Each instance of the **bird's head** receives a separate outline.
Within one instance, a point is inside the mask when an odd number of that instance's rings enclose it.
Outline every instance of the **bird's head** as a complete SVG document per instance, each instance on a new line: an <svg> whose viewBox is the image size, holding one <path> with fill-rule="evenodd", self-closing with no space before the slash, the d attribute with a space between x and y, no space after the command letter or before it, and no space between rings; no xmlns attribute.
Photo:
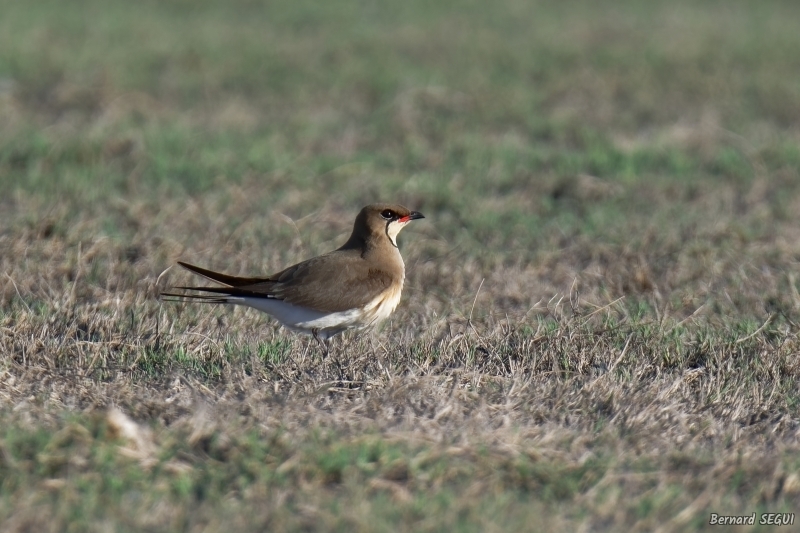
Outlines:
<svg viewBox="0 0 800 533"><path fill-rule="evenodd" d="M380 203L366 206L361 210L356 219L353 230L353 237L357 236L366 241L373 241L387 238L393 246L397 247L396 236L407 224L413 220L424 218L422 214L416 211L412 211L401 205Z"/></svg>

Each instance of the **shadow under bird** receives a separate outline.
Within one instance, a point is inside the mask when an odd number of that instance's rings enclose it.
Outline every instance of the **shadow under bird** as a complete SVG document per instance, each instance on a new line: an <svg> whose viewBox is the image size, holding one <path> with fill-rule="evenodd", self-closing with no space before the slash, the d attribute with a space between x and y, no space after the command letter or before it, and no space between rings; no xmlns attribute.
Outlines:
<svg viewBox="0 0 800 533"><path fill-rule="evenodd" d="M197 291L205 294L188 294L162 291L161 296L166 301L186 301L219 304L234 304L247 306L269 314L289 329L314 336L323 346L327 355L326 340L348 329L362 329L373 325L388 317L399 303L405 275L404 263L397 247L397 234L412 220L424 218L423 214L395 204L372 204L363 208L356 217L351 235L345 244L336 250L307 260L265 277L238 277L215 272L183 262L177 262L183 267L223 286L221 287L174 287L170 289Z"/></svg>

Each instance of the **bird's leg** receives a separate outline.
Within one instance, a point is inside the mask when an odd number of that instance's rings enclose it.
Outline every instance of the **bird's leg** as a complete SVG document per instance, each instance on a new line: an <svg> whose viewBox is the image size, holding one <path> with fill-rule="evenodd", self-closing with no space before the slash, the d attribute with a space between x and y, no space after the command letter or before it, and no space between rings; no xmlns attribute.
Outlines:
<svg viewBox="0 0 800 533"><path fill-rule="evenodd" d="M330 340L324 340L320 337L318 328L312 329L312 333L314 337L320 344L323 350L323 359L327 358L330 352L329 347ZM336 366L339 372L340 377L340 381L344 382L346 377L344 371L342 364L338 357L333 359L333 362Z"/></svg>
<svg viewBox="0 0 800 533"><path fill-rule="evenodd" d="M349 380L342 363L342 357L346 350L347 345L346 337L340 336L338 341L335 339L331 339L331 343L337 342L338 346L335 350L336 354L333 358L339 372L339 377L341 382L341 385L346 387L345 382L349 381Z"/></svg>
<svg viewBox="0 0 800 533"><path fill-rule="evenodd" d="M323 353L323 359L327 358L329 354L329 348L327 342L320 337L318 328L312 328L312 334L314 338L321 346Z"/></svg>

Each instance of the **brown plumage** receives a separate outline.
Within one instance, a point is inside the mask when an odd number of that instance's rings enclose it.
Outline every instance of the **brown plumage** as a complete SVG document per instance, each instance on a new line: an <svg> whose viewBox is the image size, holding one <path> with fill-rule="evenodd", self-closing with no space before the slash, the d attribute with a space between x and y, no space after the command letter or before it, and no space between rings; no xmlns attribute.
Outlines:
<svg viewBox="0 0 800 533"><path fill-rule="evenodd" d="M301 262L269 276L248 278L232 276L212 271L183 262L178 264L225 287L174 287L178 289L205 292L201 295L163 292L162 296L183 300L213 303L229 303L250 306L270 314L287 327L325 339L347 329L367 327L388 316L394 309L399 301L404 279L404 265L396 244L396 236L405 224L415 219L424 218L422 214L394 204L375 204L364 207L356 218L351 235L343 246L333 251Z"/></svg>

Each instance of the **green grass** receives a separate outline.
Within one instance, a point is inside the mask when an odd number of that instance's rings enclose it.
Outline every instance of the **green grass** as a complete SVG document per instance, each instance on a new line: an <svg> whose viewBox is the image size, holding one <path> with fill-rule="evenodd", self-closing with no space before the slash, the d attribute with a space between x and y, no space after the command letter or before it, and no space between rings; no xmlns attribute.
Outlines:
<svg viewBox="0 0 800 533"><path fill-rule="evenodd" d="M598 530L602 531L705 530L711 513L794 512L800 502L797 432L800 218L800 59L799 6L789 2L526 2L269 2L15 2L0 0L0 451L0 523L4 531L248 531L269 530L415 531ZM360 207L378 200L398 201L427 215L399 238L408 273L401 307L376 333L339 340L324 361L316 345L252 311L159 304L158 288L190 279L170 266L180 259L241 275L270 272L342 244Z"/></svg>
<svg viewBox="0 0 800 533"><path fill-rule="evenodd" d="M333 529L383 524L423 517L434 511L443 513L439 525L477 530L475 522L483 512L508 525L521 525L519 513L504 518L501 513L523 503L530 492L544 487L544 500L562 501L597 482L605 470L601 461L569 469L559 462L544 465L529 459L497 456L463 457L459 454L440 454L427 445L408 446L384 441L380 436L367 435L350 440L329 432L309 434L300 446L287 444L280 428L266 435L248 430L233 438L215 433L196 439L181 431L166 433L158 457L144 462L118 454L120 442L99 418L81 418L62 421L63 429L53 433L45 431L3 431L5 459L3 485L7 509L22 503L13 496L35 490L35 506L48 510L29 524L69 524L70 528L93 530L103 523L115 523L124 530L136 529L135 524L145 523L164 506L176 513L162 529L200 527L230 521L233 528L295 527L314 524L314 517L324 517ZM503 499L472 510L458 501L467 486L476 479L489 483ZM437 495L431 502L423 494L435 486ZM259 511L244 516L240 511L251 506ZM418 485L415 497L403 485ZM536 507L520 513L532 517ZM368 497L366 508L360 498ZM232 500L243 499L231 507Z"/></svg>
<svg viewBox="0 0 800 533"><path fill-rule="evenodd" d="M300 442L287 440L286 430L242 431L233 436L216 432L199 435L185 427L158 432L159 457L140 457L134 450L119 454L122 442L101 417L80 417L61 420L59 431L4 429L2 437L4 445L3 506L9 509L22 504L19 495L32 494L24 505L34 505L43 513L27 521L29 527L62 524L74 529L93 530L110 522L123 530L133 530L146 523L158 530L192 529L228 525L236 529L323 527L340 531L348 528L390 530L393 524L419 523L425 530L444 527L476 532L485 524L506 528L533 526L538 531L560 523L556 517L539 514L548 509L561 509L569 520L585 516L585 505L602 504L615 496L614 476L646 489L644 496L622 506L621 511L633 520L668 519L676 508L686 487L678 481L682 473L692 470L712 474L717 458L674 453L658 465L619 465L616 459L597 457L575 463L560 458L506 454L488 450L472 452L454 448L439 452L434 445L386 441L381 435L348 436L329 431L310 431ZM745 482L755 469L748 467L724 475L733 494L750 495L754 489ZM666 470L675 478L662 488L655 482ZM565 506L577 498L584 506ZM474 501L476 490L484 491L484 497Z"/></svg>

